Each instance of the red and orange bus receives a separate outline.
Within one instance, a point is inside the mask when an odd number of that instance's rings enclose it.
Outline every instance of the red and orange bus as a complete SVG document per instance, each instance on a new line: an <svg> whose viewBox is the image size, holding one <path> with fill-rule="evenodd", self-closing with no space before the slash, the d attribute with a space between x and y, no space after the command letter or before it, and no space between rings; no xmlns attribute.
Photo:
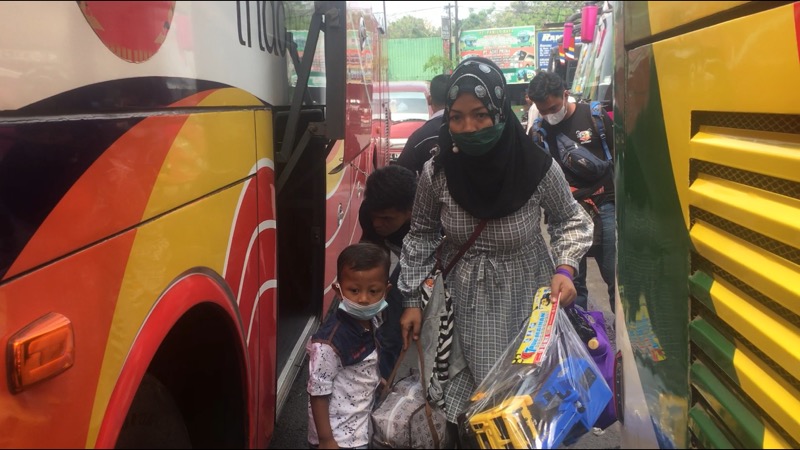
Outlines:
<svg viewBox="0 0 800 450"><path fill-rule="evenodd" d="M380 96L373 98L373 86L386 82L380 27L370 8L348 2L106 2L9 2L0 4L0 335L5 353L0 391L0 447L132 447L155 446L266 447L272 435L276 416L302 362L303 343L330 307L337 251L359 238L357 214L366 175L387 161L385 115ZM288 30L305 30L302 46Z"/></svg>

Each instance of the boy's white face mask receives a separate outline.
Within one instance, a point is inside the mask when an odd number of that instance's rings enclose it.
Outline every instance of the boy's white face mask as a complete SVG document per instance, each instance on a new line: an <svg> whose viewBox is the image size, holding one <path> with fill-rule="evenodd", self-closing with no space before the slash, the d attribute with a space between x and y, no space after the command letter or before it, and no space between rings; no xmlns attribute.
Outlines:
<svg viewBox="0 0 800 450"><path fill-rule="evenodd" d="M348 299L341 291L341 286L337 283L336 285L339 291L342 300L339 305L339 308L355 319L362 320L370 320L389 306L385 299L385 295L381 300L371 305L361 305Z"/></svg>

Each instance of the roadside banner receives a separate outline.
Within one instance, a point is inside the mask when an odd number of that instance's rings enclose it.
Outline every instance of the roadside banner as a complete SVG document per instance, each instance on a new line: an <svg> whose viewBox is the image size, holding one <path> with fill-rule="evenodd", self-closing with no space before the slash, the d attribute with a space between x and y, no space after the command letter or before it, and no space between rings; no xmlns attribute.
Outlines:
<svg viewBox="0 0 800 450"><path fill-rule="evenodd" d="M492 60L500 67L504 74L508 83L526 83L535 75L534 71L537 67L536 60L535 26L520 26L512 27L462 31L460 41L461 47L460 55L461 59L471 56L481 56Z"/></svg>
<svg viewBox="0 0 800 450"><path fill-rule="evenodd" d="M559 39L561 39L563 35L563 30L547 30L545 31L541 31L537 33L537 42L538 68L542 68L546 70L549 64L549 57L553 48L557 48Z"/></svg>

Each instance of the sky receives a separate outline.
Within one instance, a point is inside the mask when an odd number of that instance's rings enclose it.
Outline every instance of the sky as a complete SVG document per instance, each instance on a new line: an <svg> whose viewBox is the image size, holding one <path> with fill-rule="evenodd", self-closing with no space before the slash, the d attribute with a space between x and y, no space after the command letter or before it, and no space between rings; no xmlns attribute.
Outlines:
<svg viewBox="0 0 800 450"><path fill-rule="evenodd" d="M461 2L449 1L371 1L374 13L382 10L382 5L385 4L389 24L390 23L406 15L422 18L435 26L441 26L441 17L447 14L444 7L448 4L458 5L459 18L465 18L469 13L470 7L478 11L490 7L493 3L497 9L504 9L511 1L459 1ZM456 14L453 9L452 14Z"/></svg>

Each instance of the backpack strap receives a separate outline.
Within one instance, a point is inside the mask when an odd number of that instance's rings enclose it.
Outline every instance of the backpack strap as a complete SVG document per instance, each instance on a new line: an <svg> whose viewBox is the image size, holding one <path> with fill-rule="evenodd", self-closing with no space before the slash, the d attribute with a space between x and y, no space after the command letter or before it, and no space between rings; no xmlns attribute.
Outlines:
<svg viewBox="0 0 800 450"><path fill-rule="evenodd" d="M544 149L549 154L549 148L547 142L547 134L546 130L542 126L542 122L543 118L540 114L533 122L530 132L534 142Z"/></svg>
<svg viewBox="0 0 800 450"><path fill-rule="evenodd" d="M604 120L602 112L602 103L598 101L591 101L590 103L591 115L601 139L601 143L608 161L611 161L612 159L608 145L606 141L606 136L604 128Z"/></svg>

